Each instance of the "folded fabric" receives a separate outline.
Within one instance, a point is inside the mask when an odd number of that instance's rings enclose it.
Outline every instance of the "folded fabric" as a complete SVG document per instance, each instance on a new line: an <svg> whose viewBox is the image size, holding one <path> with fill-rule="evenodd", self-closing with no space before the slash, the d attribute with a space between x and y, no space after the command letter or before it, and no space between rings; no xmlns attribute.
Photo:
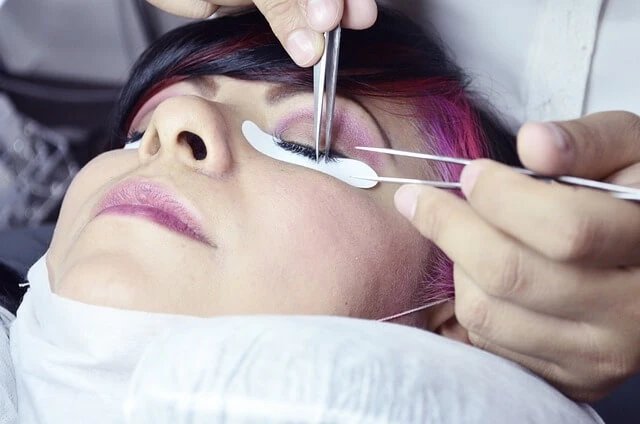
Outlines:
<svg viewBox="0 0 640 424"><path fill-rule="evenodd" d="M255 316L214 318L192 325L176 327L147 347L135 371L127 401L127 422L139 424L186 423L396 423L598 423L602 422L590 407L572 402L541 379L513 363L475 348L417 329L398 325L338 317Z"/></svg>

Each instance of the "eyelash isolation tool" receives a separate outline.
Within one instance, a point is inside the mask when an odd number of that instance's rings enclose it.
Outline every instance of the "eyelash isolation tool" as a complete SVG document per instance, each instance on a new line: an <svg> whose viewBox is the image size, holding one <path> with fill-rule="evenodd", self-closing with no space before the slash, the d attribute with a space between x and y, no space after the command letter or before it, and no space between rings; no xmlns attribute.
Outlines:
<svg viewBox="0 0 640 424"><path fill-rule="evenodd" d="M631 201L640 202L640 189L607 183L571 176L564 176L552 177L541 175L527 169L516 167L510 167L520 173L535 178L549 181L553 181L569 185L592 188L610 193L613 197ZM468 159L442 156L418 153L385 148L359 146L355 149L378 153L437 161L462 165L467 165L472 161ZM460 182L449 182L402 178L388 177L363 177L353 176L353 178L361 179L371 181L402 184L419 184L432 186L445 189L461 189Z"/></svg>
<svg viewBox="0 0 640 424"><path fill-rule="evenodd" d="M316 157L317 162L320 156L321 130L324 103L326 94L325 152L325 160L328 160L332 139L332 132L335 104L337 79L341 31L341 25L333 30L324 34L325 38L325 50L320 60L314 67L314 134Z"/></svg>

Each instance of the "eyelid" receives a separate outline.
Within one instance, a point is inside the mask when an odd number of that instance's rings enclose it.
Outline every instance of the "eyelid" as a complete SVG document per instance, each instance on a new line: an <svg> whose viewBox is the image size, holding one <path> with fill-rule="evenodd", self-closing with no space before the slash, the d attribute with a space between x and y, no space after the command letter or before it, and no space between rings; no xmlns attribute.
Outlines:
<svg viewBox="0 0 640 424"><path fill-rule="evenodd" d="M273 135L275 142L286 150L293 151L285 147L290 146L296 146L302 149L307 150L310 154L311 152L315 158L315 146L313 146L313 143L300 142L286 139ZM331 149L328 159L331 161L340 158L346 159L350 159L350 157L336 149ZM320 157L324 159L326 154L324 150L320 150L321 155Z"/></svg>
<svg viewBox="0 0 640 424"><path fill-rule="evenodd" d="M369 155L355 149L356 146L362 146L381 147L387 144L383 134L378 135L377 129L378 125L369 111L352 99L338 99L335 112L333 130L333 135L335 142L332 146L332 150L337 149L343 153L348 152L350 157L361 158L376 166L380 166L380 158ZM294 101L288 103L280 118L276 122L273 132L280 136L292 129L300 128L303 134L313 134L314 111L312 106L306 101ZM283 137L291 139L296 137Z"/></svg>

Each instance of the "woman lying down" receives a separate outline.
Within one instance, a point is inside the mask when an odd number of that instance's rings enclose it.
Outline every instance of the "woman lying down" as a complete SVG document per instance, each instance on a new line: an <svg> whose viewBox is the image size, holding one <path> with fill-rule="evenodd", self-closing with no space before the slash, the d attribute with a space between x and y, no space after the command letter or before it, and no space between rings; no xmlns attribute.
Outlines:
<svg viewBox="0 0 640 424"><path fill-rule="evenodd" d="M298 68L285 53L259 13L200 22L177 29L160 39L139 59L116 107L113 146L83 168L68 190L48 253L29 270L29 287L10 330L11 374L3 374L7 423L320 422L403 423L448 422L600 422L587 406L573 403L537 377L511 363L465 344L466 336L454 317L452 265L396 212L392 202L396 186L370 183L352 176L380 175L451 180L461 171L453 166L382 156L355 148L364 145L474 158L489 157L515 164L514 138L469 99L463 75L437 44L404 18L383 11L372 30L343 33L333 147L316 162L313 144L312 71Z"/></svg>

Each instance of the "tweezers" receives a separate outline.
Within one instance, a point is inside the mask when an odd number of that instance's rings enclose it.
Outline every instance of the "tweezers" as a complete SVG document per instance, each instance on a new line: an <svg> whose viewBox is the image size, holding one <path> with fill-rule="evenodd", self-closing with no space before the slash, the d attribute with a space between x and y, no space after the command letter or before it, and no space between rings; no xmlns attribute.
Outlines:
<svg viewBox="0 0 640 424"><path fill-rule="evenodd" d="M609 192L613 197L631 201L640 202L640 189L596 181L588 179L570 176L563 176L551 177L538 174L530 170L518 167L511 167L518 172L539 179L561 183L569 185L578 186ZM384 148L358 146L356 149L378 153L385 154L423 159L456 164L466 166L472 161L469 159L441 156ZM405 178L385 177L376 177L364 176L360 177L354 176L356 178L371 181L402 184L419 184L433 186L439 188L457 190L461 188L460 182L435 181Z"/></svg>
<svg viewBox="0 0 640 424"><path fill-rule="evenodd" d="M324 151L326 160L328 159L332 141L332 132L335 104L338 66L340 45L341 27L339 26L333 30L324 34L325 40L325 49L320 60L314 67L314 133L316 162L319 161L321 140L322 133L321 128L324 109L325 94L326 92L325 142Z"/></svg>

